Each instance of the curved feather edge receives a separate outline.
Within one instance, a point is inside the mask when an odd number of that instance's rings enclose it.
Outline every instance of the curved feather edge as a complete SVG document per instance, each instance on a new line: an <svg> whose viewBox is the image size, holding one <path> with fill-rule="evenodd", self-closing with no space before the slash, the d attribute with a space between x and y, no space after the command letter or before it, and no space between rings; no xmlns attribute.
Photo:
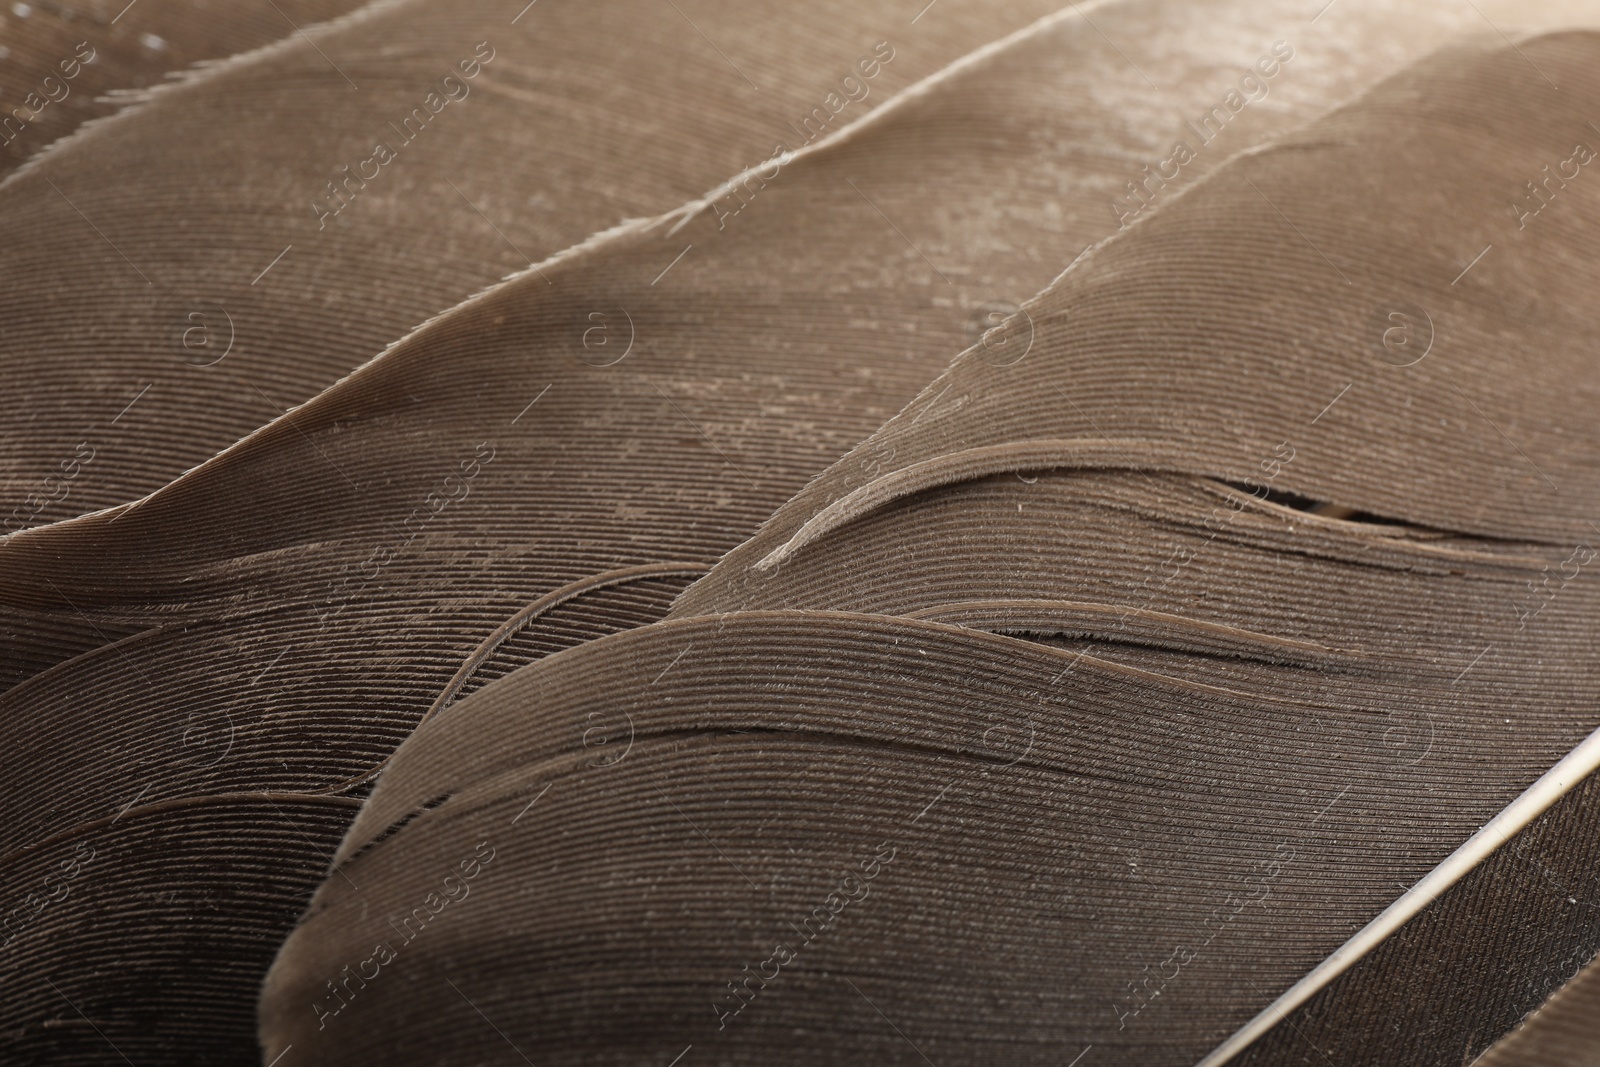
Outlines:
<svg viewBox="0 0 1600 1067"><path fill-rule="evenodd" d="M223 58L201 61L184 70L169 72L166 80L138 89L118 90L101 95L100 99L121 104L121 110L85 121L73 130L42 148L25 162L0 180L0 190L44 165L47 160L81 140L92 140L104 126L141 111L170 94L204 83L215 75L291 51L304 38L322 37L365 22L378 15L407 5L414 0L371 0L366 5L335 18L304 27L295 27L296 31L260 47Z"/></svg>
<svg viewBox="0 0 1600 1067"><path fill-rule="evenodd" d="M83 520L132 511L167 490L170 486L292 422L291 416L314 406L319 399L364 376L395 350L417 340L442 322L465 313L529 277L540 275L624 236L670 226L669 236L741 182L769 164L762 162L731 177L703 196L657 216L625 219L539 261L512 272L461 301L430 316L307 401L290 408L200 464L187 469L165 485L144 497L46 524L0 535L0 544L39 531L68 527ZM965 55L896 94L869 113L782 157L783 166L828 150L870 131L875 123L885 122L906 106L936 90L945 81L990 60L1031 35L1042 32L1087 8L1093 11L1117 0L1095 0L1057 11ZM91 121L50 147L72 140L93 126L119 118L147 105L160 94L203 80L200 76L279 53L294 39L288 39L184 73L181 80L131 92L140 98L123 111ZM373 0L364 8L315 27L329 33L407 4L412 0ZM0 188L26 169L20 168L0 182ZM28 163L29 167L42 158L43 151Z"/></svg>

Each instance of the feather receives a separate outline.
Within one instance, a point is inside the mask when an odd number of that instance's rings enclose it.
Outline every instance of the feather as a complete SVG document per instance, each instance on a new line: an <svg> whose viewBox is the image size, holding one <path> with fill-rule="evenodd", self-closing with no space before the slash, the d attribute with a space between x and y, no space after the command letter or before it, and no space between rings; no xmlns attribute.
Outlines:
<svg viewBox="0 0 1600 1067"><path fill-rule="evenodd" d="M1600 778L1590 773L1531 824L1468 873L1399 931L1360 959L1230 1062L1248 1067L1326 1057L1334 1063L1467 1063L1496 1035L1509 1030L1533 1006L1556 992L1582 963L1600 950L1600 879L1600 836L1594 832L1600 803Z"/></svg>
<svg viewBox="0 0 1600 1067"><path fill-rule="evenodd" d="M1600 1018L1600 970L1592 960L1517 1029L1499 1042L1476 1063L1485 1067L1588 1067L1600 1062L1600 1029L1595 1021Z"/></svg>
<svg viewBox="0 0 1600 1067"><path fill-rule="evenodd" d="M45 3L19 3L0 17L0 178L84 123L116 112L119 96L159 83L164 76L198 63L213 62L263 46L359 6L355 0L256 0L230 4L225 19L201 0L145 0L136 8L125 0L98 0L85 12Z"/></svg>
<svg viewBox="0 0 1600 1067"><path fill-rule="evenodd" d="M1593 552L1597 445L1586 415L1596 386L1580 302L1598 267L1582 245L1595 208L1567 197L1570 226L1518 226L1505 192L1581 135L1577 102L1597 96L1595 34L1561 33L1490 48L1466 44L1416 64L1346 107L1237 159L1086 255L1010 319L1001 339L1028 338L1021 356L980 343L679 598L668 620L575 646L501 678L428 720L396 752L267 980L261 1012L265 1052L416 1059L445 1055L609 1064L696 1054L722 1060L1000 1062L1178 1063L1199 1060L1452 851L1595 728ZM1432 1046L1430 1064L1498 1036L1477 1031ZM1500 985L1501 1006L1531 1010L1540 995Z"/></svg>
<svg viewBox="0 0 1600 1067"><path fill-rule="evenodd" d="M1573 749L1512 802L1487 821L1476 833L1256 1016L1203 1059L1198 1067L1219 1067L1233 1059L1279 1025L1291 1012L1308 1002L1373 951L1388 942L1415 919L1471 875L1531 823L1548 813L1574 786L1593 778L1600 763L1600 729ZM1362 1022L1368 1034L1376 1028L1370 1016ZM1414 1028L1408 1036L1414 1040L1417 1032ZM1484 1015L1476 1016L1480 1027Z"/></svg>
<svg viewBox="0 0 1600 1067"><path fill-rule="evenodd" d="M0 355L13 409L0 450L0 496L11 510L5 532L125 503L153 491L346 375L407 330L515 270L521 270L626 218L659 214L770 155L785 136L794 146L858 119L902 86L1054 7L1045 0L952 0L940 16L907 29L887 4L825 0L786 6L751 24L738 3L525 5L477 0L444 8L411 0L379 0L347 16L143 92L113 117L90 124L0 182L0 289L5 295ZM846 76L860 99L831 111Z"/></svg>
<svg viewBox="0 0 1600 1067"><path fill-rule="evenodd" d="M740 183L755 198L733 218L727 187L678 213L601 236L438 317L340 385L134 507L12 536L2 557L13 652L8 739L20 752L9 847L27 853L127 807L260 792L356 795L421 717L465 689L538 655L660 617L672 596L830 460L888 416L979 330L994 327L994 304L1044 286L1074 251L1115 229L1109 198L1149 155L1168 113L1129 128L1119 109L1146 89L1100 34L1148 29L1155 5L1082 16L1076 11L950 69L853 128L786 161L769 184ZM101 908L162 944L203 942L211 922L263 931L313 884L310 878L197 915L179 935L178 916L131 895ZM1201 35L1208 11L1168 25L1170 49L1195 39L1171 106L1258 59L1264 45L1234 31ZM130 1056L165 1047L173 1032L114 1013L116 976L57 968L52 975L66 994L108 1006L98 1023ZM221 1047L237 1041L219 991L253 981L231 954L197 956L164 987L167 1007L207 991L218 1012L203 1015ZM332 852L332 839L310 829L298 836L229 837L236 861L298 869ZM1374 51L1370 65L1308 59L1296 72L1336 96L1394 68L1392 54ZM1337 653L1191 625L1186 640L1243 648L1272 663ZM1311 93L1270 106L1229 132L1239 146L1291 127L1324 99ZM1394 33L1393 15L1373 10L1344 31L1356 51ZM1421 52L1457 22L1428 7L1409 47ZM8 1029L35 1053L53 1039L26 1014ZM70 792L41 776L66 759L81 769ZM91 707L107 726L89 745L76 725ZM64 914L52 943L62 959L74 958ZM914 210L923 189L938 189L940 212ZM636 332L639 349L610 366L615 348ZM1196 172L1222 163L1220 147L1195 161ZM175 880L190 862L181 842L172 857ZM1085 195L1062 200L1063 174Z"/></svg>

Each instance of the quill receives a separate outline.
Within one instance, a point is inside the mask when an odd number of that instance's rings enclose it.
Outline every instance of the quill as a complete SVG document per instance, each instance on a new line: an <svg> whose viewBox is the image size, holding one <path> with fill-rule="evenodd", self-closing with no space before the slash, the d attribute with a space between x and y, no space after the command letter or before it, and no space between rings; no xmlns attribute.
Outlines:
<svg viewBox="0 0 1600 1067"><path fill-rule="evenodd" d="M1594 833L1600 778L1590 774L1559 799L1532 824L1467 873L1422 912L1236 1056L1234 1064L1268 1064L1305 1056L1348 1062L1469 1061L1491 1036L1509 1030L1546 995L1555 993L1600 946L1595 871L1600 869L1600 839Z"/></svg>

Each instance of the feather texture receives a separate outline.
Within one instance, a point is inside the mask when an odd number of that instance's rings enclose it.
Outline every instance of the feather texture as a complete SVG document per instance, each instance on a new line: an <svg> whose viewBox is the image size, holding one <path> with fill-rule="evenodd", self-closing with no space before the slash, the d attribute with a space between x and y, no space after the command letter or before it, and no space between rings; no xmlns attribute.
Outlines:
<svg viewBox="0 0 1600 1067"><path fill-rule="evenodd" d="M1343 109L1236 160L1079 261L874 435L805 488L678 600L668 621L589 642L512 673L429 720L400 748L339 850L335 870L280 953L262 999L263 1042L269 1057L292 1045L324 1055L531 1057L538 1062L634 1062L700 1051L724 1061L1008 1062L1184 1063L1198 1060L1593 730L1594 669L1573 651L1594 643L1595 437L1585 415L1595 383L1579 301L1597 267L1581 247L1593 204L1571 199L1573 227L1519 228L1504 193L1579 134L1600 38L1569 32L1495 47L1464 45L1416 64ZM1450 1063L1494 1039L1464 1017L1416 1062ZM1497 985L1502 1007L1525 1013L1543 994Z"/></svg>
<svg viewBox="0 0 1600 1067"><path fill-rule="evenodd" d="M1592 961L1558 991L1514 1032L1505 1037L1477 1062L1482 1067L1586 1067L1600 1062L1600 994L1596 966Z"/></svg>
<svg viewBox="0 0 1600 1067"><path fill-rule="evenodd" d="M770 154L785 136L796 146L859 118L903 86L1054 7L1044 0L960 1L907 32L888 4L822 0L785 7L753 25L733 3L524 5L476 0L443 8L410 0L378 0L353 14L150 90L111 119L91 124L0 183L1 293L0 366L14 385L0 465L0 496L16 505L8 531L124 503L150 493L346 375L404 332L486 286L630 217L657 215ZM859 101L832 112L845 75L862 87Z"/></svg>
<svg viewBox="0 0 1600 1067"><path fill-rule="evenodd" d="M0 177L88 121L115 113L120 97L160 83L164 76L201 62L213 62L261 47L359 7L356 0L254 0L229 4L226 19L206 0L140 0L137 6L125 0L93 0L83 10L49 4L19 3L0 13Z"/></svg>

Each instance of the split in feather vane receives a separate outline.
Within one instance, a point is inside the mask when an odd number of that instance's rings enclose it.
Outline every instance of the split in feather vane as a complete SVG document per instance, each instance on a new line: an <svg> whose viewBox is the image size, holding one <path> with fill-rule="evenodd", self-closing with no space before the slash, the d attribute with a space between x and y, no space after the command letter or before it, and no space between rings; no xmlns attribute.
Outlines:
<svg viewBox="0 0 1600 1067"><path fill-rule="evenodd" d="M495 460L521 478L555 482L549 497L500 483L494 511L472 525L516 545L559 530L544 506L592 508L585 536L559 531L575 555L603 540L636 536L613 522L657 515L653 499L673 521L673 546L650 563L687 558L676 550L682 505L662 489L653 457L666 442L696 457L678 475L714 495L696 520L712 555L733 546L806 478L876 426L942 367L948 354L985 332L986 344L1003 348L1008 332L998 327L1017 299L1043 285L1082 249L1116 231L1112 201L1165 140L1168 115L1271 52L1256 11L1218 26L1227 5L1188 8L1154 39L1182 78L1144 126L1123 116L1150 89L1075 11L1058 20L1050 35L986 61L982 79L942 80L941 92L906 101L872 138L847 137L821 154L744 174L683 217L640 223L559 257L428 325L325 396L131 509L38 530L3 545L8 629L3 674L12 684L89 649L166 621L194 621L262 602L263 583L317 586L297 594L322 615L373 606L362 592L420 535L460 525L463 463L478 471L479 427L505 426L517 437L568 404L594 425L580 444L567 429L534 431L525 457ZM1390 12L1353 7L1335 48L1297 54L1276 76L1282 84L1224 130L1229 141L1203 147L1184 180L1225 159L1226 151L1259 143L1387 72L1396 64L1368 45L1395 32ZM1121 36L1148 35L1167 16L1161 4L1124 5L1096 15L1096 26ZM1450 38L1460 20L1437 7L1418 8L1404 36L1416 53ZM591 475L598 463L649 483L631 496ZM777 452L789 470L758 501L747 497ZM613 551L603 565L570 568L564 582L640 562ZM505 569L495 559L468 564L503 588ZM487 417L483 397L504 396L503 413ZM1348 54L1380 54L1365 67L1348 65ZM737 518L709 520L725 499Z"/></svg>
<svg viewBox="0 0 1600 1067"><path fill-rule="evenodd" d="M44 628L51 640L15 646L12 736L23 752L13 798L52 796L50 807L17 799L9 862L24 863L100 831L119 838L179 808L191 826L261 817L263 835L228 834L230 860L302 873L298 890L282 881L204 912L172 893L215 856L182 844L169 850L167 890L126 883L100 906L151 938L144 983L92 969L52 978L95 1010L113 1037L147 1058L196 1047L235 1048L241 1035L219 1014L177 1014L186 991L234 989L275 945L267 932L312 886L306 870L332 852L328 792L351 795L444 692L475 647L527 604L544 611L466 683L473 684L536 656L658 617L677 588L742 538L809 477L904 402L990 319L985 302L1034 290L1116 223L1108 201L1162 139L1169 110L1130 128L1118 109L1149 90L1096 31L1149 31L1165 8L1132 5L1055 20L993 54L969 61L853 131L786 163L731 220L726 189L696 212L623 228L488 293L429 324L350 379L134 508L27 532L10 539L0 560L15 625ZM1200 32L1218 8L1167 23L1164 50L1185 57L1171 110L1254 63L1273 38L1251 39L1258 15ZM1277 94L1227 132L1241 146L1282 130L1393 67L1389 57L1352 70L1334 49L1294 60L1320 91ZM96 1055L93 1039L28 1027L59 1007L42 993L15 1002L21 1040ZM1394 32L1392 14L1361 11L1339 38L1359 54ZM210 924L259 930L252 964L213 952ZM65 907L29 934L69 959L77 916ZM1427 8L1408 48L1448 38L1457 19ZM1190 626L1201 647L1251 645L1248 634ZM1338 647L1276 642L1270 656L1342 657ZM69 761L82 770L69 794L41 775ZM85 708L107 723L106 733L83 737Z"/></svg>
<svg viewBox="0 0 1600 1067"><path fill-rule="evenodd" d="M1572 196L1569 226L1518 228L1508 198L1548 160L1567 158L1600 91L1595 35L1571 33L1440 53L1289 138L1241 157L1080 261L1011 321L1026 355L976 346L890 423L824 474L680 599L668 621L593 641L512 673L425 724L396 753L269 978L261 1006L264 1048L325 1058L463 1055L508 1062L666 1062L690 1048L723 1061L1044 1062L1194 1063L1458 846L1594 728L1595 551L1594 374L1581 302L1600 270L1585 246L1597 209ZM1417 1062L1456 1063L1497 1037L1466 1016ZM1545 993L1499 989L1525 1012Z"/></svg>

